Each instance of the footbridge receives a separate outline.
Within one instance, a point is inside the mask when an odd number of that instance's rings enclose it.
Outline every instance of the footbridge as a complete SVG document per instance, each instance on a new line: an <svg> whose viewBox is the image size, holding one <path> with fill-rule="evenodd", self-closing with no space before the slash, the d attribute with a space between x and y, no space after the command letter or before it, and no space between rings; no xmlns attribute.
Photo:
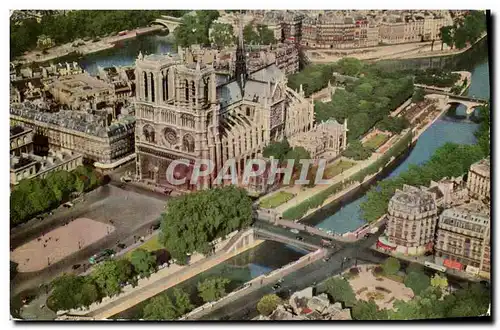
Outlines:
<svg viewBox="0 0 500 330"><path fill-rule="evenodd" d="M165 15L163 15L150 23L153 25L160 25L168 29L169 33L173 33L173 32L181 23L181 18L174 17Z"/></svg>
<svg viewBox="0 0 500 330"><path fill-rule="evenodd" d="M477 107L486 105L489 101L485 99L475 97L475 96L469 97L471 96L456 95L438 88L435 88L423 85L414 85L420 87L427 93L431 94L435 94L447 96L447 104L460 104L466 107L466 114L469 115L474 112L475 108Z"/></svg>

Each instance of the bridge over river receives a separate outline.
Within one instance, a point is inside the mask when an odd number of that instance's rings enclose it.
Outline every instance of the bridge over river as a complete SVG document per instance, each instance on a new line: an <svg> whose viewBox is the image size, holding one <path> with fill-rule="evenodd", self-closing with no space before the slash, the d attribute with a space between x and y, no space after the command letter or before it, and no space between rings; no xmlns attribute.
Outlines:
<svg viewBox="0 0 500 330"><path fill-rule="evenodd" d="M433 94L437 94L447 96L447 104L461 104L466 107L466 114L469 115L474 112L475 108L486 105L490 101L485 99L484 99L473 96L472 97L468 96L458 95L448 92L438 88L434 88L426 85L415 84L415 87L419 87L423 89L425 93Z"/></svg>

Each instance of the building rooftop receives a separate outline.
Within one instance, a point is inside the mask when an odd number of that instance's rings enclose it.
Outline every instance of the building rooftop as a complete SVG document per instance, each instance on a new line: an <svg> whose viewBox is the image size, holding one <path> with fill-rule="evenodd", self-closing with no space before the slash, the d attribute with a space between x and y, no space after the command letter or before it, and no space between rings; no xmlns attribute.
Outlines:
<svg viewBox="0 0 500 330"><path fill-rule="evenodd" d="M106 123L107 119L104 113L94 113L82 111L63 110L56 112L46 112L49 110L38 107L30 102L27 101L21 104L12 104L10 108L10 114L33 120L56 125L69 129L100 137L109 137L114 136L135 127L135 117L128 116L121 120L113 122L108 126Z"/></svg>
<svg viewBox="0 0 500 330"><path fill-rule="evenodd" d="M485 210L479 206L473 207L475 206L463 206L462 205L457 207L444 210L441 215L441 217L447 217L468 222L474 224L482 225L485 226L489 226L490 222L490 214L480 212Z"/></svg>
<svg viewBox="0 0 500 330"><path fill-rule="evenodd" d="M32 129L27 129L21 126L17 125L15 126L11 126L10 129L10 137L13 137L24 132L31 130Z"/></svg>
<svg viewBox="0 0 500 330"><path fill-rule="evenodd" d="M433 196L430 192L408 185L404 185L402 190L398 189L392 198L390 202L391 208L401 211L408 212L408 211L417 209L422 210L423 208L428 209L435 209L435 202Z"/></svg>
<svg viewBox="0 0 500 330"><path fill-rule="evenodd" d="M471 170L485 177L490 177L490 157L483 159L471 165Z"/></svg>

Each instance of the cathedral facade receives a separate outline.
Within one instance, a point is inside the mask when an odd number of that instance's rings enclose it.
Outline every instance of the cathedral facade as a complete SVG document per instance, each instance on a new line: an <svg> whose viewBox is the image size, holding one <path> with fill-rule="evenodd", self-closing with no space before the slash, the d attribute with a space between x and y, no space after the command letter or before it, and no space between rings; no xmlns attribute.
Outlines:
<svg viewBox="0 0 500 330"><path fill-rule="evenodd" d="M187 183L177 188L184 190L193 190L211 187L217 173L228 159L235 159L238 177L242 174L247 160L262 157L263 148L272 141L276 141L312 130L314 119L313 103L305 99L303 95L288 88L285 74L274 64L265 67L255 72L247 72L242 42L239 43L236 58L236 73L229 82L219 83L213 66L204 64L201 60L190 63L182 62L179 58L166 55L157 55L139 56L136 61L136 152L137 180L161 186L169 187L166 171L171 161L185 158L193 166L197 159L208 159L217 165L212 175L202 178L195 184ZM192 166L177 165L173 177L187 177L192 170Z"/></svg>

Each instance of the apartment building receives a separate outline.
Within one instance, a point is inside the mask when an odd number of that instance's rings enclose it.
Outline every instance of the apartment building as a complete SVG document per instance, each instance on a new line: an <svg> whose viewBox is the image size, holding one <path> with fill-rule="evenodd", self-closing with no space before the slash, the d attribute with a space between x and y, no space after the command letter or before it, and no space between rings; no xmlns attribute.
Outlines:
<svg viewBox="0 0 500 330"><path fill-rule="evenodd" d="M475 202L469 204L465 204L457 207L444 210L439 219L436 236L435 253L435 261L437 264L462 271L466 271L477 274L481 271L487 273L489 272L490 264L490 217L489 210L485 207Z"/></svg>
<svg viewBox="0 0 500 330"><path fill-rule="evenodd" d="M402 191L398 189L390 201L388 207L388 218L386 231L387 241L395 246L396 252L402 253L408 255L420 255L432 250L436 225L438 217L437 214L438 210L433 195L424 188L418 188L404 184Z"/></svg>
<svg viewBox="0 0 500 330"><path fill-rule="evenodd" d="M470 167L468 174L467 181L467 187L469 191L470 196L476 198L485 198L490 199L490 183L491 179L490 174L490 158L486 158L474 164Z"/></svg>

